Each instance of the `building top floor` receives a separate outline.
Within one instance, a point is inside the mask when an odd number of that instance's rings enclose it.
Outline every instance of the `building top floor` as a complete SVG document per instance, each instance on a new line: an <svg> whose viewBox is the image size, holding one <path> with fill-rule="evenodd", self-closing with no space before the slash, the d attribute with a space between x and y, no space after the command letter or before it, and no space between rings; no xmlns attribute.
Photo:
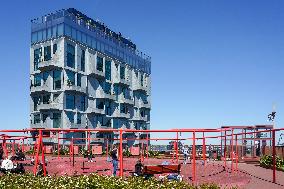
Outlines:
<svg viewBox="0 0 284 189"><path fill-rule="evenodd" d="M63 36L67 37L88 47L94 49L110 56L137 69L141 70L149 74L151 73L151 57L148 56L141 52L136 49L136 45L129 40L123 37L120 33L118 34L109 29L108 27L86 16L75 9L65 9L32 20L32 28L31 41L32 45Z"/></svg>

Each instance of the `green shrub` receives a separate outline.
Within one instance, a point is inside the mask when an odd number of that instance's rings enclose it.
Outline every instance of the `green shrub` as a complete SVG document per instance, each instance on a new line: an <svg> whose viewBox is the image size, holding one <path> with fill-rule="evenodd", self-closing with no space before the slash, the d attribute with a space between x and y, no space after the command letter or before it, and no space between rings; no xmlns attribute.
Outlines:
<svg viewBox="0 0 284 189"><path fill-rule="evenodd" d="M184 182L180 182L172 181L173 182L163 181L163 182L153 179L146 180L139 178L135 177L123 178L116 177L102 176L92 174L88 176L71 176L49 177L37 177L28 174L24 175L18 175L8 174L0 177L0 188L20 188L32 188L36 189L45 188L49 189L50 188L54 189L59 188L68 188L84 189L86 188L109 189L145 189L143 188L150 189L154 188L165 189L219 189L220 187L213 184L203 184L199 186L193 186L188 184Z"/></svg>
<svg viewBox="0 0 284 189"><path fill-rule="evenodd" d="M260 165L264 167L271 167L273 164L273 156L269 155L265 155L261 157L260 161ZM284 159L279 158L281 157L276 156L276 167L279 168L284 168Z"/></svg>

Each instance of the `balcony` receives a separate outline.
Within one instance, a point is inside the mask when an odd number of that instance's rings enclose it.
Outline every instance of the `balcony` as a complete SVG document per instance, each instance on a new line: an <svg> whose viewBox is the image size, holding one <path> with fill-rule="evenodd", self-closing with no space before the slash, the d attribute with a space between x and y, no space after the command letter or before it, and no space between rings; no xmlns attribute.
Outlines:
<svg viewBox="0 0 284 189"><path fill-rule="evenodd" d="M120 94L119 98L119 102L122 103L133 105L134 105L134 103L133 99L125 98L123 94Z"/></svg>
<svg viewBox="0 0 284 189"><path fill-rule="evenodd" d="M130 86L131 83L129 79L125 78L127 79L121 79L121 78L117 76L118 77L114 77L114 83L124 85Z"/></svg>
<svg viewBox="0 0 284 189"><path fill-rule="evenodd" d="M96 98L100 98L103 99L101 98L106 99L115 100L116 98L114 94L109 94L105 93L102 89L97 89L96 92Z"/></svg>
<svg viewBox="0 0 284 189"><path fill-rule="evenodd" d="M138 100L138 107L141 108L145 108L150 109L151 107L150 103L148 102L144 103L146 102L143 102L143 100Z"/></svg>
<svg viewBox="0 0 284 189"><path fill-rule="evenodd" d="M33 123L31 124L31 128L35 129L39 129L48 128L48 124L45 122L41 122L39 123Z"/></svg>
<svg viewBox="0 0 284 189"><path fill-rule="evenodd" d="M71 85L65 84L64 86L64 90L67 91L72 91L80 93L86 93L86 88L81 86Z"/></svg>
<svg viewBox="0 0 284 189"><path fill-rule="evenodd" d="M49 92L50 91L50 87L47 85L45 84L41 86L32 86L30 91L32 92L30 93L44 92Z"/></svg>
<svg viewBox="0 0 284 189"><path fill-rule="evenodd" d="M120 118L124 118L129 119L130 117L130 113L121 113L117 108L113 113L112 117Z"/></svg>
<svg viewBox="0 0 284 189"><path fill-rule="evenodd" d="M39 70L43 71L48 70L50 70L58 68L62 68L63 66L63 64L60 64L59 58L56 54L51 60L39 62L38 66Z"/></svg>
<svg viewBox="0 0 284 189"><path fill-rule="evenodd" d="M148 116L145 116L143 117L139 114L134 115L131 119L131 120L136 121L142 121L147 122L148 120Z"/></svg>
<svg viewBox="0 0 284 189"><path fill-rule="evenodd" d="M142 87L140 84L136 84L134 85L133 86L133 91L143 91L148 92L148 91L147 87L143 85Z"/></svg>
<svg viewBox="0 0 284 189"><path fill-rule="evenodd" d="M38 105L37 108L39 110L63 110L63 103L62 103L50 102L52 103L44 104L43 103Z"/></svg>
<svg viewBox="0 0 284 189"><path fill-rule="evenodd" d="M105 73L102 71L97 70L94 66L93 66L89 68L88 73L89 76L93 76L97 78L104 78L105 77Z"/></svg>
<svg viewBox="0 0 284 189"><path fill-rule="evenodd" d="M68 123L67 126L67 128L73 129L77 129L84 128L84 125L83 124L73 123Z"/></svg>
<svg viewBox="0 0 284 189"><path fill-rule="evenodd" d="M90 113L99 114L105 114L105 110L103 109L99 109L95 107L88 107L87 109L87 113L92 114Z"/></svg>

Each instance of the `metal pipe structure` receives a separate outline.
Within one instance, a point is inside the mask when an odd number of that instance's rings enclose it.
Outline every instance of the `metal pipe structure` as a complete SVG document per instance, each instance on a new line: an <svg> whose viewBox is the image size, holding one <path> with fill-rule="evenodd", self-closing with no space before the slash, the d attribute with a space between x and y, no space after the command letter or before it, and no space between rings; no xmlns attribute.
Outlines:
<svg viewBox="0 0 284 189"><path fill-rule="evenodd" d="M178 137L178 131L176 134L176 162L177 164L179 159L178 154L179 152L178 147L178 143L179 145L178 140L179 140Z"/></svg>
<svg viewBox="0 0 284 189"><path fill-rule="evenodd" d="M122 137L123 131L121 128L119 133L120 135L120 145L119 150L120 156L119 160L120 164L120 175L122 178L123 174L123 147L122 143L123 143L122 139L124 139Z"/></svg>
<svg viewBox="0 0 284 189"><path fill-rule="evenodd" d="M192 180L194 184L196 181L196 156L195 141L195 132L193 132L193 139L192 154L192 163L193 161L192 170Z"/></svg>
<svg viewBox="0 0 284 189"><path fill-rule="evenodd" d="M234 130L232 128L231 133L231 154L230 152L231 156L231 170L233 173L234 169L233 165L234 161L234 153L233 144L234 138L233 140L234 133L233 135Z"/></svg>
<svg viewBox="0 0 284 189"><path fill-rule="evenodd" d="M202 142L203 140L202 149L203 159L204 165L205 167L206 159L205 155L206 151L205 140L204 135L204 131L203 133L203 138Z"/></svg>
<svg viewBox="0 0 284 189"><path fill-rule="evenodd" d="M273 153L272 157L273 159L273 183L277 182L276 181L276 156L275 141L275 130L273 130L272 133L272 139Z"/></svg>

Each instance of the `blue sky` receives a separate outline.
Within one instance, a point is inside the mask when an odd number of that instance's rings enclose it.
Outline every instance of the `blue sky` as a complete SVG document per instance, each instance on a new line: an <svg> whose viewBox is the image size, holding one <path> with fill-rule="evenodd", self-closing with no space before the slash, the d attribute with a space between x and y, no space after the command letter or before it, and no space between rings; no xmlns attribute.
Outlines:
<svg viewBox="0 0 284 189"><path fill-rule="evenodd" d="M267 123L267 115L272 109L272 105L276 103L277 115L277 127L283 127L284 95L284 1L278 0L267 1L255 0L248 0L229 1L225 0L171 1L159 0L135 1L131 0L119 1L114 0L74 1L67 0L55 1L17 1L10 0L1 3L0 60L2 71L0 75L1 89L0 98L1 110L0 108L1 129L16 128L25 128L29 126L29 57L30 35L30 19L64 8L74 7L92 18L97 18L116 31L120 31L124 36L129 37L135 42L140 50L152 56L152 102L151 123L152 129L189 128L216 128L222 125L250 125Z"/></svg>

